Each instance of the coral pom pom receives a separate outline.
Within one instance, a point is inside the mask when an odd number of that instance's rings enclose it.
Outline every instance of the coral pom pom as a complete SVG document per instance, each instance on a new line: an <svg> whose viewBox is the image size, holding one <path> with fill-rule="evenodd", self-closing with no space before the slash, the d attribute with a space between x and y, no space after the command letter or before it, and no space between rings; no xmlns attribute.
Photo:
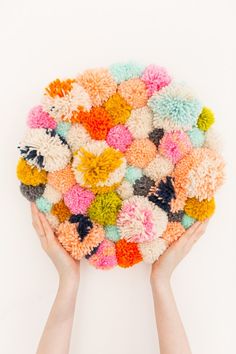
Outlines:
<svg viewBox="0 0 236 354"><path fill-rule="evenodd" d="M155 157L157 153L157 150L155 145L148 139L137 139L136 141L135 139L127 150L125 154L128 164L141 168L143 168L147 166Z"/></svg>

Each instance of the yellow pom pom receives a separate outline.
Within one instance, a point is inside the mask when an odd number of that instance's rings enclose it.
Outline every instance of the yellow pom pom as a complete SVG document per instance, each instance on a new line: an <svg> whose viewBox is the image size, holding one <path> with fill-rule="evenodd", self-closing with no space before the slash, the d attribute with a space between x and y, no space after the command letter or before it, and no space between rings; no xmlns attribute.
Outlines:
<svg viewBox="0 0 236 354"><path fill-rule="evenodd" d="M184 210L187 215L200 221L203 221L208 218L212 216L215 210L215 202L214 197L210 200L205 199L201 201L195 198L188 198L186 202Z"/></svg>
<svg viewBox="0 0 236 354"><path fill-rule="evenodd" d="M127 104L127 102L117 93L116 93L108 99L108 100L104 105L104 107L109 114L111 115L112 119L114 125L121 124L125 124L125 123L129 117L131 112L131 106Z"/></svg>
<svg viewBox="0 0 236 354"><path fill-rule="evenodd" d="M213 112L208 108L206 107L204 107L198 119L197 124L198 128L204 131L207 131L214 122L215 120Z"/></svg>
<svg viewBox="0 0 236 354"><path fill-rule="evenodd" d="M30 166L24 159L20 159L17 166L17 176L18 178L23 184L28 185L36 186L40 184L45 184L47 180L47 175L46 171L42 170L41 171L39 170L35 167Z"/></svg>

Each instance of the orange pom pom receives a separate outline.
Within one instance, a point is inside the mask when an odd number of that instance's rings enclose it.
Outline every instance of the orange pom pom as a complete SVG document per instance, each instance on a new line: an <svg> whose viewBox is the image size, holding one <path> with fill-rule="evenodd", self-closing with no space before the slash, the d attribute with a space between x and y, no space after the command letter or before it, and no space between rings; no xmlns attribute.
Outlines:
<svg viewBox="0 0 236 354"><path fill-rule="evenodd" d="M185 230L181 223L177 222L169 222L165 231L162 236L162 238L166 240L169 244L169 245L176 241L184 234Z"/></svg>
<svg viewBox="0 0 236 354"><path fill-rule="evenodd" d="M131 242L127 242L126 240L122 239L115 244L116 246L116 251L117 261L119 266L125 268L132 266L142 261L142 257L139 251L137 243Z"/></svg>
<svg viewBox="0 0 236 354"><path fill-rule="evenodd" d="M66 205L65 204L63 200L62 200L57 203L53 205L51 212L53 215L57 216L60 222L61 223L62 223L68 219L71 215L70 211Z"/></svg>
<svg viewBox="0 0 236 354"><path fill-rule="evenodd" d="M74 80L68 79L64 81L60 81L59 79L54 80L56 81L51 82L47 88L46 87L46 92L47 92L49 96L53 97L53 98L57 96L62 97L66 95L72 88L72 83L76 81Z"/></svg>

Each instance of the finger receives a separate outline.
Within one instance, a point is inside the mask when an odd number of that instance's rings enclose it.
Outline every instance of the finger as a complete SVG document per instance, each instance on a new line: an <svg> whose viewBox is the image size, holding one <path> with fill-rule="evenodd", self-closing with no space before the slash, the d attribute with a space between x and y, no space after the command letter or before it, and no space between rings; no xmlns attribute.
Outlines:
<svg viewBox="0 0 236 354"><path fill-rule="evenodd" d="M40 213L39 214L39 218L42 225L44 229L45 233L46 236L48 240L53 240L54 238L54 233L49 223L44 214Z"/></svg>
<svg viewBox="0 0 236 354"><path fill-rule="evenodd" d="M205 220L207 221L202 222L199 228L192 234L190 238L190 242L194 243L205 233L207 226L209 222L209 220Z"/></svg>
<svg viewBox="0 0 236 354"><path fill-rule="evenodd" d="M37 208L35 204L33 203L31 203L31 209L32 219L33 225L39 237L45 237L45 232L42 224L39 217L39 213Z"/></svg>

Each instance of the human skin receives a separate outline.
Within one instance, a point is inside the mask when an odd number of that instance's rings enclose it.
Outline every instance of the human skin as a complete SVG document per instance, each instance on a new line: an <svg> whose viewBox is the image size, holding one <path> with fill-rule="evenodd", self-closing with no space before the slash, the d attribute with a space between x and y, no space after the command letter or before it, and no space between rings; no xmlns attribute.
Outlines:
<svg viewBox="0 0 236 354"><path fill-rule="evenodd" d="M68 354L70 349L70 342L74 316L76 300L79 285L80 273L80 264L69 255L60 244L55 236L53 231L44 215L38 211L37 207L32 202L31 206L32 222L40 241L42 247L54 264L58 273L59 279L58 291L43 332L37 350L36 354ZM176 267L189 252L194 244L201 236L205 231L208 222L201 223L197 222L177 241L153 264L151 272L150 281L152 289L160 350L160 354L190 354L191 352L187 337L182 323L180 318L171 287L171 275Z"/></svg>

